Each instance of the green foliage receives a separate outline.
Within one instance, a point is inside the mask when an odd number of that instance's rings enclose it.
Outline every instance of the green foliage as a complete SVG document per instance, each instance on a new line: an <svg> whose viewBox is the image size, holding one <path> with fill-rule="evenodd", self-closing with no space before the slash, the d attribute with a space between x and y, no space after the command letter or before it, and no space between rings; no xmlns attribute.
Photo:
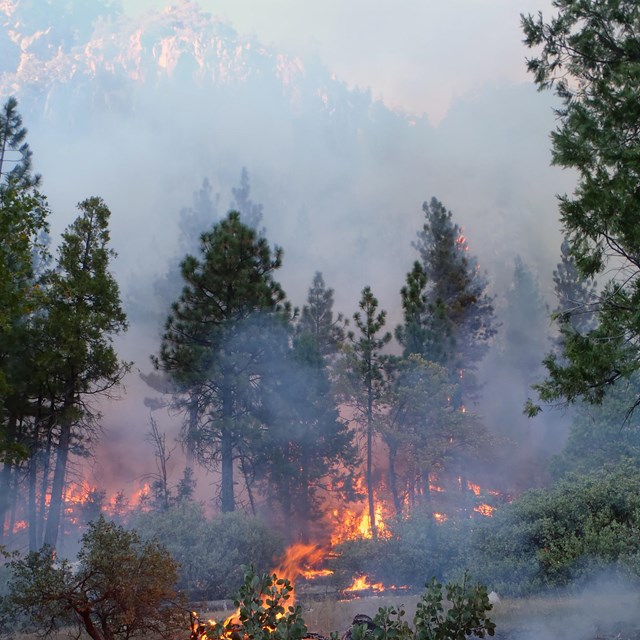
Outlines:
<svg viewBox="0 0 640 640"><path fill-rule="evenodd" d="M17 99L11 95L0 109L0 177L5 176L4 184L0 185L0 196L6 187L15 188L21 191L26 191L38 186L40 179L39 175L33 176L31 172L32 153L28 145L25 141L27 130L22 125L22 118L17 110ZM6 155L9 150L19 153L21 159L10 158ZM9 167L10 163L14 166Z"/></svg>
<svg viewBox="0 0 640 640"><path fill-rule="evenodd" d="M640 528L640 477L637 464L623 462L616 466L599 470L587 475L569 476L550 489L531 491L498 511L494 517L479 524L472 535L469 562L473 574L497 590L517 594L531 593L547 588L558 588L581 583L605 569L637 579L640 575L640 543L637 533Z"/></svg>
<svg viewBox="0 0 640 640"><path fill-rule="evenodd" d="M263 572L273 565L274 558L283 552L283 541L258 519L239 512L221 514L210 520L206 519L199 505L188 501L184 501L164 511L141 513L135 518L134 525L143 539L155 539L166 548L179 565L177 586L192 600L229 598L242 583L243 571L240 565L249 562Z"/></svg>
<svg viewBox="0 0 640 640"><path fill-rule="evenodd" d="M405 316L405 328L400 330L399 337L405 335L405 349L410 348L427 359L445 365L454 377L459 377L459 371L464 370L466 391L472 392L474 385L471 373L486 353L488 342L496 333L492 299L486 292L488 283L475 258L469 255L467 242L460 227L453 221L452 212L447 210L435 197L423 205L425 222L414 245L421 257L421 265L416 264L408 276L408 282L402 293Z"/></svg>
<svg viewBox="0 0 640 640"><path fill-rule="evenodd" d="M266 240L258 237L256 231L242 223L238 212L233 211L209 231L201 234L200 257L188 255L180 265L185 286L166 323L159 356L153 360L156 367L168 373L176 387L175 404L186 413L185 438L202 463L216 466L221 472L221 506L223 511L232 511L236 508L233 475L234 460L240 455L249 456L251 448L245 444L260 435L261 424L256 415L256 406L259 402L259 384L272 351L281 348L286 335L283 327L290 312L283 290L272 276L281 265L282 252L279 248L272 252Z"/></svg>
<svg viewBox="0 0 640 640"><path fill-rule="evenodd" d="M475 522L468 518L453 518L438 524L429 510L416 509L408 516L388 523L390 536L376 540L360 539L345 542L336 547L337 556L330 564L340 585L346 587L355 575L367 575L371 583L380 582L419 589L423 584L425 575L436 576L440 579L456 578L460 575L465 564L470 535Z"/></svg>
<svg viewBox="0 0 640 640"><path fill-rule="evenodd" d="M580 312L596 314L595 327L585 332L568 330L563 336L563 358L550 354L545 361L549 377L536 389L544 402L585 400L590 403L600 403L615 380L632 377L640 366L638 355L638 336L640 332L640 268L637 257L640 250L640 211L636 197L640 189L638 120L640 116L640 8L635 0L604 1L580 0L555 0L556 15L545 23L542 14L522 16L526 45L537 50L537 55L528 61L528 67L540 89L554 88L562 104L557 111L559 126L552 136L553 163L577 171L578 183L573 195L560 197L560 217L577 269L585 279L604 272L612 279L603 287L596 305L581 305ZM632 411L638 404L637 395L628 408Z"/></svg>
<svg viewBox="0 0 640 640"><path fill-rule="evenodd" d="M421 492L420 488L428 485L429 473L436 469L445 471L464 456L468 456L485 447L490 442L486 429L472 411L461 412L451 401L459 392L459 386L444 366L427 361L421 356L413 354L407 357L394 359L388 378L389 382L385 391L384 402L387 410L378 417L377 428L388 447L390 464L389 483L398 514L403 511L396 484L407 487L416 486L414 497L418 504L428 501L428 493ZM395 463L396 457L403 462L397 470Z"/></svg>
<svg viewBox="0 0 640 640"><path fill-rule="evenodd" d="M310 524L320 516L320 501L325 491L347 484L348 473L353 466L356 455L352 432L345 421L340 418L336 398L330 383L328 364L335 359L344 337L342 317L333 318L333 290L326 288L321 274L316 273L305 305L296 326L291 346L278 361L271 365L271 374L265 382L263 407L268 413L268 437L262 438L259 455L255 463L257 477L264 479L265 492L271 504L280 509L284 529L289 531L290 539L308 541L310 537Z"/></svg>
<svg viewBox="0 0 640 640"><path fill-rule="evenodd" d="M77 625L78 631L83 630L94 640L112 640L142 637L155 634L163 638L172 638L186 627L187 621L174 585L177 578L177 564L157 542L142 542L135 531L128 531L101 518L91 523L83 539L76 570L67 560L57 561L51 549L46 547L11 563L12 574L8 601L17 613L23 613L39 634L48 635L69 624Z"/></svg>
<svg viewBox="0 0 640 640"><path fill-rule="evenodd" d="M495 625L485 614L493 608L489 601L486 587L482 585L468 586L466 574L462 583L450 583L446 585L446 600L450 601L450 606L445 608L444 603L444 595L441 584L434 579L427 586L427 591L421 598L418 604L414 621L416 629L415 640L463 640L467 637L472 636L482 638L486 635L493 636L495 632Z"/></svg>
<svg viewBox="0 0 640 640"><path fill-rule="evenodd" d="M397 607L391 606L389 607L380 607L373 619L374 630L368 635L376 640L408 640L415 637L407 621L403 619L406 613L402 606ZM359 633L354 629L352 636L353 640L358 640ZM361 635L366 637L366 633ZM361 625L358 629L362 629Z"/></svg>
<svg viewBox="0 0 640 640"><path fill-rule="evenodd" d="M627 416L628 406L638 394L639 386L633 377L627 381L620 381L613 385L601 404L591 405L580 403L574 408L572 426L564 449L551 463L551 470L554 477L559 478L571 473L588 473L620 463L626 459L640 461L640 424L637 416Z"/></svg>
<svg viewBox="0 0 640 640"><path fill-rule="evenodd" d="M385 393L387 382L385 368L390 358L383 353L383 349L393 338L389 332L381 333L386 323L386 311L382 310L378 311L378 302L370 287L366 286L362 291L358 311L352 316L358 333L351 331L347 334L348 342L344 348L344 356L338 367L338 377L343 399L355 410L354 421L366 440L365 449L366 462L365 479L367 491L369 518L372 536L377 537L375 517L373 473L373 447L374 423L381 410L381 401Z"/></svg>
<svg viewBox="0 0 640 640"><path fill-rule="evenodd" d="M495 635L495 625L485 614L493 608L488 598L486 587L480 584L470 585L466 573L461 582L449 582L445 588L434 578L427 585L417 604L416 611L413 621L414 631L404 618L405 612L403 607L381 607L373 619L359 625L357 617L351 631L352 640L464 640L469 637L480 638Z"/></svg>
<svg viewBox="0 0 640 640"><path fill-rule="evenodd" d="M207 629L207 637L217 640L230 637L234 640L248 637L257 640L299 640L306 635L307 629L301 614L300 605L291 606L286 603L292 597L293 587L289 580L278 577L274 574L258 574L252 566L244 567L244 581L233 602L238 609L238 621L232 620L225 625L218 623Z"/></svg>

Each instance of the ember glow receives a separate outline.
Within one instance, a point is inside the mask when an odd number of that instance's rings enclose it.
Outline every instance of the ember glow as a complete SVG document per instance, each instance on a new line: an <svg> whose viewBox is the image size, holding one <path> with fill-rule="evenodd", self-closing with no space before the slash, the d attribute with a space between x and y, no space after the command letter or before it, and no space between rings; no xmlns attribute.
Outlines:
<svg viewBox="0 0 640 640"><path fill-rule="evenodd" d="M489 517L493 516L494 512L496 508L484 503L474 507L474 511L484 516Z"/></svg>
<svg viewBox="0 0 640 640"><path fill-rule="evenodd" d="M475 496L479 496L481 492L481 488L480 485L472 483L473 482L468 481L467 483L468 489L472 491Z"/></svg>

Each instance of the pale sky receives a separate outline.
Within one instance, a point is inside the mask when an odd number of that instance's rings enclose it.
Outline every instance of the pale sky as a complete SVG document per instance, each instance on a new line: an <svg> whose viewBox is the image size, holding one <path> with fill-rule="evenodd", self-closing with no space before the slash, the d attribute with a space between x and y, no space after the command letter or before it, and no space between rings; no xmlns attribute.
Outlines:
<svg viewBox="0 0 640 640"><path fill-rule="evenodd" d="M382 98L388 106L401 108L419 114L426 113L434 124L440 121L455 98L472 92L485 85L529 82L524 61L529 52L522 43L520 14L541 12L548 17L551 12L551 0L325 0L321 2L306 0L199 0L200 6L215 15L225 17L240 34L255 34L262 43L284 50L291 55L318 55L328 68L351 86L370 87L374 98ZM168 5L168 0L123 0L124 9L131 14Z"/></svg>

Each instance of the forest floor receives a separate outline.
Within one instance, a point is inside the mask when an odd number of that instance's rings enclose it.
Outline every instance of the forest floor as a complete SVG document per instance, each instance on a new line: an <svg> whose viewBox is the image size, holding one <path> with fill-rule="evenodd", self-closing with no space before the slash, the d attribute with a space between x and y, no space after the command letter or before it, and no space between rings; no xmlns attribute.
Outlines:
<svg viewBox="0 0 640 640"><path fill-rule="evenodd" d="M496 624L495 640L640 640L640 593L636 591L611 589L570 596L545 596L516 599L502 598L488 615ZM309 631L328 637L335 631L340 638L350 626L355 615L364 614L374 617L380 607L402 607L406 613L404 617L411 626L419 596L406 594L371 596L344 600L330 599L302 601L302 614ZM217 613L208 612L206 618ZM227 612L218 617L225 618Z"/></svg>

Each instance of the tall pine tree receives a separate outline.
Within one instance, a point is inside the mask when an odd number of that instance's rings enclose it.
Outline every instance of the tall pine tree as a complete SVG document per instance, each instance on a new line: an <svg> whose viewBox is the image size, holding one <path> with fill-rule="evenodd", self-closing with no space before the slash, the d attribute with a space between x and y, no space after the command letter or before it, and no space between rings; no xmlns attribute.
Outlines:
<svg viewBox="0 0 640 640"><path fill-rule="evenodd" d="M185 287L180 297L174 304L165 328L159 356L154 359L155 366L169 374L177 388L176 404L197 420L190 433L201 461L221 470L220 504L223 512L235 511L234 463L240 456L247 438L251 439L260 428L253 409L259 401L258 391L269 348L260 336L268 330L272 321L287 310L284 291L274 279L274 273L281 265L282 253L280 249L271 250L266 240L258 237L256 231L242 223L238 212L233 211L201 236L199 257L188 255L180 265Z"/></svg>
<svg viewBox="0 0 640 640"><path fill-rule="evenodd" d="M410 303L417 306L410 324L402 330L408 337L413 335L414 351L428 360L442 364L450 371L452 376L461 379L463 393L472 396L476 390L474 371L488 349L489 342L496 332L492 297L487 293L488 283L475 258L469 255L467 242L459 225L453 222L452 213L433 197L430 202L423 205L425 222L414 245L420 253L422 270L415 268L409 275L403 306ZM417 336L423 344L414 344ZM461 405L465 400L461 398L456 401Z"/></svg>
<svg viewBox="0 0 640 640"><path fill-rule="evenodd" d="M118 385L129 368L127 363L120 361L112 343L113 337L126 330L127 324L120 300L119 288L109 268L115 253L109 246L110 239L109 226L110 211L102 199L94 196L78 204L80 214L63 234L56 267L48 276L45 330L50 348L42 355L47 361L48 380L56 394L55 423L57 430L57 450L51 488L51 496L43 543L56 547L70 451L94 417L89 399L108 392Z"/></svg>
<svg viewBox="0 0 640 640"><path fill-rule="evenodd" d="M353 318L357 333L350 330L344 352L344 360L340 363L341 385L345 400L353 407L355 423L365 438L365 478L371 535L375 539L377 535L376 511L375 507L373 458L375 429L382 409L380 404L385 393L387 378L385 368L388 358L382 350L390 341L392 336L389 332L381 333L386 323L386 311L378 309L379 302L368 285L363 289L359 305L360 310L354 314Z"/></svg>

